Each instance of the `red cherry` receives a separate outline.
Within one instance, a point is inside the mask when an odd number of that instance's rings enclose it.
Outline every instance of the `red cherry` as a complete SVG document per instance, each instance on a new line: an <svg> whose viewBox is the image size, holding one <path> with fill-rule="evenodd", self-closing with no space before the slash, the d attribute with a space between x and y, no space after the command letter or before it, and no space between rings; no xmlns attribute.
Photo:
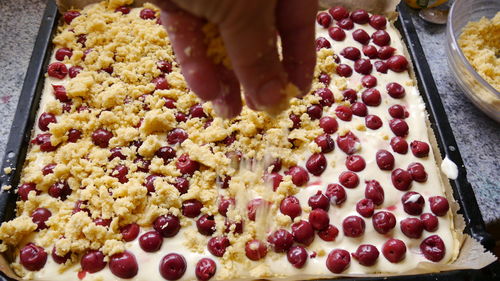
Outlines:
<svg viewBox="0 0 500 281"><path fill-rule="evenodd" d="M307 252L304 247L300 246L293 246L293 247L289 249L287 253L287 257L288 261L292 264L293 267L298 268L302 268L305 264L307 260L308 256Z"/></svg>
<svg viewBox="0 0 500 281"><path fill-rule="evenodd" d="M155 78L151 81L154 85L155 83L155 89L158 90L165 90L170 88L170 86L166 78L161 76Z"/></svg>
<svg viewBox="0 0 500 281"><path fill-rule="evenodd" d="M290 116L289 117L293 124L292 127L292 129L296 129L300 127L301 121L300 117L299 116L294 114L290 114Z"/></svg>
<svg viewBox="0 0 500 281"><path fill-rule="evenodd" d="M322 37L318 37L315 42L316 44L316 51L318 51L323 48L329 49L331 48L331 44L330 43L326 38Z"/></svg>
<svg viewBox="0 0 500 281"><path fill-rule="evenodd" d="M72 10L69 10L63 14L64 22L65 20L66 24L70 24L74 18L80 16L80 12Z"/></svg>
<svg viewBox="0 0 500 281"><path fill-rule="evenodd" d="M357 98L357 92L355 90L351 89L347 89L343 91L342 94L344 98L342 99L345 101L349 101L351 104L356 102Z"/></svg>
<svg viewBox="0 0 500 281"><path fill-rule="evenodd" d="M397 105L391 105L393 106L389 107L388 111L391 117L396 118L402 119L406 118L406 113L404 107L400 105L396 104Z"/></svg>
<svg viewBox="0 0 500 281"><path fill-rule="evenodd" d="M401 230L407 237L416 239L420 238L424 228L424 224L420 219L416 218L406 218L400 222L400 226Z"/></svg>
<svg viewBox="0 0 500 281"><path fill-rule="evenodd" d="M302 186L308 182L309 180L309 176L307 172L303 167L297 166L293 166L289 168L289 170L284 174L289 175L291 175L292 179L292 182L297 186Z"/></svg>
<svg viewBox="0 0 500 281"><path fill-rule="evenodd" d="M320 176L325 170L327 165L326 157L321 153L313 153L308 159L306 163L306 167L308 171L312 174L316 176Z"/></svg>
<svg viewBox="0 0 500 281"><path fill-rule="evenodd" d="M203 106L200 104L196 104L192 106L189 111L191 118L203 118L207 117L207 116L204 111Z"/></svg>
<svg viewBox="0 0 500 281"><path fill-rule="evenodd" d="M338 123L335 119L335 118L329 116L325 116L320 119L319 124L323 131L328 134L332 134L336 132L338 129Z"/></svg>
<svg viewBox="0 0 500 281"><path fill-rule="evenodd" d="M357 60L356 60L354 64L354 70L359 73L361 74L365 74L366 75L371 73L372 69L372 65L369 59L366 59L362 58Z"/></svg>
<svg viewBox="0 0 500 281"><path fill-rule="evenodd" d="M423 213L421 216L420 214L420 218L423 223L424 229L429 232L433 232L437 230L439 222L436 216L432 214L428 213Z"/></svg>
<svg viewBox="0 0 500 281"><path fill-rule="evenodd" d="M292 224L291 228L294 239L297 243L299 243L303 244L307 246L309 245L313 242L314 238L314 230L311 224L304 220L302 220L293 224Z"/></svg>
<svg viewBox="0 0 500 281"><path fill-rule="evenodd" d="M358 60L361 56L361 52L357 48L353 47L347 47L342 50L341 50L340 54L344 57L350 60L354 61Z"/></svg>
<svg viewBox="0 0 500 281"><path fill-rule="evenodd" d="M37 231L45 229L48 227L45 223L51 216L53 214L46 208L36 208L31 214L32 219L33 223L37 224Z"/></svg>
<svg viewBox="0 0 500 281"><path fill-rule="evenodd" d="M406 193L402 196L401 201L403 205L403 207L406 213L416 216L421 214L424 206L425 204L425 200L419 193L411 191Z"/></svg>
<svg viewBox="0 0 500 281"><path fill-rule="evenodd" d="M352 253L353 258L355 258L361 265L366 266L371 266L375 264L379 256L379 252L377 248L374 246L370 244L361 244L357 249L355 253Z"/></svg>
<svg viewBox="0 0 500 281"><path fill-rule="evenodd" d="M181 177L177 177L175 180L174 187L175 185L176 189L181 193L179 194L183 194L187 193L187 192L189 188L189 180L188 180L185 178Z"/></svg>
<svg viewBox="0 0 500 281"><path fill-rule="evenodd" d="M162 146L164 147L160 147L156 152L155 155L163 159L164 163L166 164L170 162L176 156L176 152L172 147L168 146Z"/></svg>
<svg viewBox="0 0 500 281"><path fill-rule="evenodd" d="M104 255L101 251L91 250L82 256L80 263L82 270L87 271L85 272L93 273L97 272L101 270L106 266L106 262L104 260Z"/></svg>
<svg viewBox="0 0 500 281"><path fill-rule="evenodd" d="M278 229L269 236L268 237L268 241L273 247L275 252L278 253L285 252L292 246L293 242L293 236L291 233L284 229Z"/></svg>
<svg viewBox="0 0 500 281"><path fill-rule="evenodd" d="M61 85L52 85L54 91L54 95L56 99L62 102L67 102L70 100L67 95L65 87Z"/></svg>
<svg viewBox="0 0 500 281"><path fill-rule="evenodd" d="M169 214L165 215L163 215L156 218L153 223L153 228L157 231L164 237L166 238L173 237L178 233L181 227L179 218L176 216Z"/></svg>
<svg viewBox="0 0 500 281"><path fill-rule="evenodd" d="M346 34L343 29L342 29L338 27L333 27L333 26L328 28L328 33L331 38L336 41L342 41L346 38Z"/></svg>
<svg viewBox="0 0 500 281"><path fill-rule="evenodd" d="M370 199L372 200L375 205L380 205L383 203L384 199L384 191L382 187L378 181L374 180L369 180L371 181L366 181L365 194L365 198Z"/></svg>
<svg viewBox="0 0 500 281"><path fill-rule="evenodd" d="M55 56L55 58L59 61L63 61L65 57L71 58L72 54L72 50L68 48L60 48L56 51Z"/></svg>
<svg viewBox="0 0 500 281"><path fill-rule="evenodd" d="M386 62L382 61L375 61L374 64L376 70L381 73L386 74L389 68L388 64Z"/></svg>
<svg viewBox="0 0 500 281"><path fill-rule="evenodd" d="M396 50L395 48L388 46L383 46L378 50L377 54L378 58L382 59L383 60L390 58L394 53Z"/></svg>
<svg viewBox="0 0 500 281"><path fill-rule="evenodd" d="M337 22L337 25L341 28L345 30L349 30L353 28L354 26L354 24L352 20L348 18L344 18L346 19L342 19Z"/></svg>
<svg viewBox="0 0 500 281"><path fill-rule="evenodd" d="M128 175L128 169L126 166L122 165L117 165L112 171L110 175L113 177L117 178L120 183L124 183L128 182L127 173ZM154 185L153 187L153 192L154 190ZM149 188L148 189L149 191Z"/></svg>
<svg viewBox="0 0 500 281"><path fill-rule="evenodd" d="M156 18L155 11L151 9L147 8L140 10L140 18L145 20L154 19Z"/></svg>
<svg viewBox="0 0 500 281"><path fill-rule="evenodd" d="M70 129L68 132L68 142L74 143L81 138L82 132L76 129Z"/></svg>
<svg viewBox="0 0 500 281"><path fill-rule="evenodd" d="M43 268L47 260L47 254L42 247L40 247L32 243L29 243L21 249L19 254L20 262L27 270L32 271L38 271Z"/></svg>
<svg viewBox="0 0 500 281"><path fill-rule="evenodd" d="M358 151L359 144L359 140L356 135L354 135L350 130L346 135L337 137L337 144L339 148L347 154L352 154Z"/></svg>
<svg viewBox="0 0 500 281"><path fill-rule="evenodd" d="M312 121L313 120L320 119L323 113L322 107L318 105L312 105L307 108L307 113L310 117Z"/></svg>
<svg viewBox="0 0 500 281"><path fill-rule="evenodd" d="M174 253L170 253L163 257L160 263L159 270L162 277L168 280L177 280L181 278L184 274L187 266L185 258L181 255Z"/></svg>
<svg viewBox="0 0 500 281"><path fill-rule="evenodd" d="M226 218L227 212L230 206L234 206L235 205L235 201L233 198L229 198L221 197L218 206L218 212ZM202 204L201 206L203 206Z"/></svg>
<svg viewBox="0 0 500 281"><path fill-rule="evenodd" d="M351 105L351 109L354 115L358 116L363 117L367 115L367 108L365 104L360 102L355 102L355 103Z"/></svg>
<svg viewBox="0 0 500 281"><path fill-rule="evenodd" d="M330 224L328 227L322 230L318 231L318 236L323 240L328 242L335 241L336 237L338 236L339 230L334 226Z"/></svg>
<svg viewBox="0 0 500 281"><path fill-rule="evenodd" d="M372 88L376 86L377 84L377 78L371 75L366 75L362 77L361 82L364 87L368 88Z"/></svg>
<svg viewBox="0 0 500 281"><path fill-rule="evenodd" d="M342 224L344 235L348 237L359 237L364 234L365 228L365 224L364 220L360 217L356 216L349 216L344 219Z"/></svg>
<svg viewBox="0 0 500 281"><path fill-rule="evenodd" d="M225 236L215 236L217 237L212 237L209 241L207 247L210 253L215 256L217 257L221 257L223 256L225 252L227 247L230 246L230 242L228 238Z"/></svg>
<svg viewBox="0 0 500 281"><path fill-rule="evenodd" d="M443 259L444 256L446 252L445 247L445 245L442 239L437 235L432 235L423 240L421 244L420 245L420 249L422 252L425 258L429 260L434 262L438 262Z"/></svg>
<svg viewBox="0 0 500 281"><path fill-rule="evenodd" d="M253 221L255 221L257 209L263 208L264 207L266 202L261 198L255 198L250 201L247 206L247 214L249 219Z"/></svg>
<svg viewBox="0 0 500 281"><path fill-rule="evenodd" d="M394 215L390 212L384 211L380 211L376 213L375 213L372 218L372 222L375 230L379 233L382 234L386 234L394 228L396 224L396 219Z"/></svg>
<svg viewBox="0 0 500 281"><path fill-rule="evenodd" d="M323 83L326 87L327 86L330 84L331 79L330 75L329 75L325 73L321 73L318 78L319 82Z"/></svg>
<svg viewBox="0 0 500 281"><path fill-rule="evenodd" d="M427 157L429 153L430 149L429 145L427 143L415 140L416 141L411 142L410 145L411 150L414 155L415 156L420 158Z"/></svg>
<svg viewBox="0 0 500 281"><path fill-rule="evenodd" d="M59 79L64 79L68 72L66 65L60 62L54 62L50 64L49 64L47 72L48 74L48 76L53 77Z"/></svg>
<svg viewBox="0 0 500 281"><path fill-rule="evenodd" d="M86 34L80 34L78 35L77 36L77 43L80 43L82 46L83 47L85 48L86 46Z"/></svg>
<svg viewBox="0 0 500 281"><path fill-rule="evenodd" d="M345 77L350 77L352 74L352 68L348 65L344 64L340 64L336 67L336 71L340 76Z"/></svg>
<svg viewBox="0 0 500 281"><path fill-rule="evenodd" d="M369 22L369 14L365 10L359 9L352 12L350 17L355 23L360 24L365 24Z"/></svg>
<svg viewBox="0 0 500 281"><path fill-rule="evenodd" d="M362 29L356 29L352 34L354 40L362 44L362 45L366 45L370 41L370 37L368 33Z"/></svg>
<svg viewBox="0 0 500 281"><path fill-rule="evenodd" d="M101 128L96 130L92 133L92 142L96 145L102 148L106 148L109 144L110 139L114 136L113 135L110 131Z"/></svg>
<svg viewBox="0 0 500 281"><path fill-rule="evenodd" d="M63 201L65 201L68 196L71 195L72 191L67 182L65 181L60 181L55 183L49 187L48 193L51 197L58 198Z"/></svg>
<svg viewBox="0 0 500 281"><path fill-rule="evenodd" d="M381 15L372 15L369 20L369 24L374 28L379 30L381 29L385 29L387 21L385 17Z"/></svg>
<svg viewBox="0 0 500 281"><path fill-rule="evenodd" d="M198 162L191 160L188 154L184 153L177 159L176 166L183 175L190 175L194 174L195 171L199 170L200 166Z"/></svg>
<svg viewBox="0 0 500 281"><path fill-rule="evenodd" d="M341 173L339 177L339 182L344 186L347 188L354 188L358 186L359 182L359 177L353 172L349 171L345 171Z"/></svg>
<svg viewBox="0 0 500 281"><path fill-rule="evenodd" d="M385 150L379 150L376 154L376 162L378 166L381 170L391 170L394 168L394 164L395 160L394 157L389 151Z"/></svg>
<svg viewBox="0 0 500 281"><path fill-rule="evenodd" d="M316 194L310 197L308 201L308 205L313 209L320 208L326 211L328 211L330 205L329 204L329 198L325 195L319 190L318 190Z"/></svg>
<svg viewBox="0 0 500 281"><path fill-rule="evenodd" d="M328 11L333 18L338 21L349 17L349 13L347 9L341 6L337 6L330 8Z"/></svg>
<svg viewBox="0 0 500 281"><path fill-rule="evenodd" d="M404 97L405 95L405 88L401 85L400 84L395 82L392 82L386 85L386 89L389 95L394 98L398 99Z"/></svg>
<svg viewBox="0 0 500 281"><path fill-rule="evenodd" d="M131 252L125 251L125 252L112 255L110 258L109 267L111 272L116 276L120 278L127 279L132 278L137 275L138 271L138 266L137 261L135 257Z"/></svg>
<svg viewBox="0 0 500 281"><path fill-rule="evenodd" d="M175 115L176 121L179 122L183 122L187 121L187 115L185 115L185 114L181 112L177 112Z"/></svg>
<svg viewBox="0 0 500 281"><path fill-rule="evenodd" d="M329 224L330 220L328 214L325 210L321 209L315 209L310 212L309 217L310 218L308 218L311 225L315 230L323 230L327 228Z"/></svg>
<svg viewBox="0 0 500 281"><path fill-rule="evenodd" d="M390 44L391 39L389 34L384 30L378 30L374 32L371 37L374 43L379 46L386 46Z"/></svg>
<svg viewBox="0 0 500 281"><path fill-rule="evenodd" d="M404 138L400 137L393 137L390 142L390 144L394 152L401 154L406 154L408 150L408 144Z"/></svg>
<svg viewBox="0 0 500 281"><path fill-rule="evenodd" d="M427 174L424 167L421 163L414 162L414 163L409 164L408 168L407 169L411 176L413 180L417 181L418 182L425 182L427 179Z"/></svg>
<svg viewBox="0 0 500 281"><path fill-rule="evenodd" d="M355 172L359 172L363 170L366 166L365 160L364 160L362 156L358 155L349 155L348 157L347 155L346 161L345 163L347 168L351 171Z"/></svg>
<svg viewBox="0 0 500 281"><path fill-rule="evenodd" d="M402 169L399 168L392 171L391 176L391 180L396 189L403 191L409 190L412 182L412 178L410 173Z"/></svg>
<svg viewBox="0 0 500 281"><path fill-rule="evenodd" d="M429 201L431 210L434 214L438 216L442 216L446 215L449 209L449 205L448 201L445 197L441 196L433 196L428 198Z"/></svg>
<svg viewBox="0 0 500 281"><path fill-rule="evenodd" d="M164 60L161 60L157 62L157 67L160 71L164 73L168 73L172 72L172 62Z"/></svg>
<svg viewBox="0 0 500 281"><path fill-rule="evenodd" d="M36 136L31 142L40 146L40 150L44 152L48 152L53 151L58 147L51 144L51 136L53 136L49 133L44 133Z"/></svg>
<svg viewBox="0 0 500 281"><path fill-rule="evenodd" d="M327 134L322 134L324 135L320 135L314 139L315 143L321 148L321 152L323 153L327 153L333 151L335 147L335 143L331 136Z"/></svg>
<svg viewBox="0 0 500 281"><path fill-rule="evenodd" d="M280 210L284 215L288 215L289 216L293 219L298 216L300 216L302 211L299 200L294 196L289 196L287 197L281 201L280 206Z"/></svg>
<svg viewBox="0 0 500 281"><path fill-rule="evenodd" d="M206 236L210 236L215 232L216 228L215 229L216 224L213 216L206 215L202 215L196 222L196 225L198 230L201 234Z"/></svg>
<svg viewBox="0 0 500 281"><path fill-rule="evenodd" d="M137 237L140 231L140 229L139 225L135 223L131 223L121 228L120 231L122 235L122 237L125 242L129 242L135 240Z"/></svg>
<svg viewBox="0 0 500 281"><path fill-rule="evenodd" d="M327 28L329 27L332 21L332 19L330 15L328 13L324 12L319 12L316 18L317 23L322 26L322 27Z"/></svg>
<svg viewBox="0 0 500 281"><path fill-rule="evenodd" d="M333 104L334 100L334 96L330 89L326 88L320 88L316 90L314 94L320 97L321 98L320 103L323 106L330 106Z"/></svg>
<svg viewBox="0 0 500 281"><path fill-rule="evenodd" d="M381 104L381 96L380 92L376 89L375 88L371 88L363 91L362 96L362 100L366 105L371 106L377 106Z"/></svg>
<svg viewBox="0 0 500 281"><path fill-rule="evenodd" d="M180 128L176 128L172 130L167 134L167 142L171 145L177 144L178 143L180 144L188 138L188 133L184 130Z"/></svg>
<svg viewBox="0 0 500 281"><path fill-rule="evenodd" d="M373 59L377 58L377 54L378 55L376 47L372 45L365 45L367 46L363 46L362 51L364 55L371 59Z"/></svg>
<svg viewBox="0 0 500 281"><path fill-rule="evenodd" d="M131 9L129 7L125 6L119 6L121 7L117 7L115 10L115 12L120 12L124 15L129 14Z"/></svg>
<svg viewBox="0 0 500 281"><path fill-rule="evenodd" d="M374 204L372 200L370 199L368 199L364 198L366 199L361 199L356 205L356 209L358 213L362 216L367 218L372 216L374 212Z"/></svg>
<svg viewBox="0 0 500 281"><path fill-rule="evenodd" d="M329 184L325 193L329 198L332 205L339 205L343 203L346 199L346 194L345 190L341 185L335 184Z"/></svg>
<svg viewBox="0 0 500 281"><path fill-rule="evenodd" d="M187 217L192 218L194 218L200 215L203 205L199 200L195 199L191 199L184 201L182 204L182 214Z"/></svg>
<svg viewBox="0 0 500 281"><path fill-rule="evenodd" d="M251 260L256 261L261 259L265 257L267 253L267 248L265 244L262 241L258 240L251 240L246 243L245 248L245 252L247 257Z"/></svg>
<svg viewBox="0 0 500 281"><path fill-rule="evenodd" d="M49 174L53 173L54 168L58 165L55 164L53 163L47 165L42 168L42 173L44 176Z"/></svg>
<svg viewBox="0 0 500 281"><path fill-rule="evenodd" d="M210 279L215 275L216 271L216 264L212 259L206 258L202 258L197 262L195 270L195 274L198 280L203 281L209 280Z"/></svg>
<svg viewBox="0 0 500 281"><path fill-rule="evenodd" d="M71 66L68 71L69 77L72 78L76 77L83 69L82 67L78 66Z"/></svg>
<svg viewBox="0 0 500 281"><path fill-rule="evenodd" d="M352 117L352 111L350 107L342 105L336 107L335 112L336 115L339 119L348 122L346 121L351 121Z"/></svg>
<svg viewBox="0 0 500 281"><path fill-rule="evenodd" d="M278 188L280 184L283 180L283 176L277 173L269 173L271 174L266 174L264 177L265 182L268 183L272 184L273 190L274 192Z"/></svg>
<svg viewBox="0 0 500 281"><path fill-rule="evenodd" d="M72 214L75 214L79 212L85 212L87 213L90 218L91 216L91 214L89 209L81 205L88 205L88 201L86 201L78 200L75 204L73 209Z"/></svg>
<svg viewBox="0 0 500 281"><path fill-rule="evenodd" d="M66 263L66 261L70 259L71 255L71 253L69 252L65 255L64 256L60 256L56 254L56 249L55 246L52 250L51 255L53 260L58 264L62 264Z"/></svg>
<svg viewBox="0 0 500 281"><path fill-rule="evenodd" d="M408 66L408 62L406 58L404 56L400 55L392 55L387 61L387 63L389 67L389 69L395 72L402 72L407 70Z"/></svg>
<svg viewBox="0 0 500 281"><path fill-rule="evenodd" d="M398 239L390 238L392 239L387 240L382 247L382 252L385 258L392 263L397 263L401 261L405 258L406 248L406 246L404 242Z"/></svg>
<svg viewBox="0 0 500 281"><path fill-rule="evenodd" d="M399 119L393 119L389 121L389 125L393 133L397 136L403 137L407 135L408 133L409 127L405 120Z"/></svg>
<svg viewBox="0 0 500 281"><path fill-rule="evenodd" d="M379 116L373 115L367 115L365 118L365 123L366 127L370 129L375 130L379 129L383 125L382 121Z"/></svg>
<svg viewBox="0 0 500 281"><path fill-rule="evenodd" d="M350 261L350 256L348 252L342 249L335 249L331 251L327 257L326 264L327 268L332 272L338 274L342 272L349 267Z"/></svg>

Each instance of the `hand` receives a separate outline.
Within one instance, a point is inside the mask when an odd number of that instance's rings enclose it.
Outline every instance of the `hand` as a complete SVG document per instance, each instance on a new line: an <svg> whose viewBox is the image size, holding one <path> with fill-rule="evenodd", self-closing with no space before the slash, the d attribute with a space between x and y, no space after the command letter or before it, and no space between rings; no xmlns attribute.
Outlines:
<svg viewBox="0 0 500 281"><path fill-rule="evenodd" d="M315 35L315 17L317 10L317 0L157 0L156 4L162 9L161 19L167 30L183 74L189 86L201 99L213 102L215 110L222 117L230 118L239 114L242 107L240 82L244 91L246 103L251 109L273 112L287 101L285 89L290 81L304 94L308 92L311 85L316 58L314 41ZM233 69L230 70L221 65L216 65L207 55L207 47L205 43L205 35L202 30L207 21L217 25ZM277 46L277 33L281 38L283 61L279 58Z"/></svg>

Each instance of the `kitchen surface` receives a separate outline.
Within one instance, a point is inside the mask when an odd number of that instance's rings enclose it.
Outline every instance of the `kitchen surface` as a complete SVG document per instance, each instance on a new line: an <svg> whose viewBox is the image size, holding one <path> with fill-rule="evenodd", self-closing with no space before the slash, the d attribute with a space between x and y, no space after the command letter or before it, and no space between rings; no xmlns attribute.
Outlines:
<svg viewBox="0 0 500 281"><path fill-rule="evenodd" d="M498 144L500 140L500 125L488 117L478 109L465 97L449 72L445 52L445 25L437 25L428 23L419 18L414 11L414 22L444 105L468 173L467 177L472 185L480 208L484 218L490 229L494 229L495 225L500 226L500 210L498 206L500 202L500 148ZM0 6L0 79L4 83L0 89L0 117L1 121L0 132L0 160L4 157L6 143L22 86L43 12L47 1L33 0L2 0Z"/></svg>

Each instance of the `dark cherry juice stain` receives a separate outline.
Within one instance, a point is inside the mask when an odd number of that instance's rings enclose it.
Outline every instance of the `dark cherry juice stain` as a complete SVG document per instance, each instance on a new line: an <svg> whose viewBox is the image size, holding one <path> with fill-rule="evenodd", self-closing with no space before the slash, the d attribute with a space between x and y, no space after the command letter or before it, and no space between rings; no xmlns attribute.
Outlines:
<svg viewBox="0 0 500 281"><path fill-rule="evenodd" d="M2 103L6 104L9 103L12 97L13 96L8 95L6 96L4 96L0 97L1 104Z"/></svg>

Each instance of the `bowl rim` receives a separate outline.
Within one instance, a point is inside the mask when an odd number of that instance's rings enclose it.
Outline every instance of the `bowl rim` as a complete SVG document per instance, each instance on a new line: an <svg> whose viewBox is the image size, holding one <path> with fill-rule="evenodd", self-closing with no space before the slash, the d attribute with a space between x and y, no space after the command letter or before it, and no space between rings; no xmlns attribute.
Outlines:
<svg viewBox="0 0 500 281"><path fill-rule="evenodd" d="M461 0L455 0L452 5L448 17L448 23L446 28L452 40L452 45L456 47L457 52L462 63L465 66L469 73L471 73L476 80L477 80L489 90L499 98L500 98L500 92L491 85L478 73L470 63L463 53L461 48L458 43L458 41L453 31L455 30L452 19L458 2L461 2ZM460 30L460 34L463 32Z"/></svg>

